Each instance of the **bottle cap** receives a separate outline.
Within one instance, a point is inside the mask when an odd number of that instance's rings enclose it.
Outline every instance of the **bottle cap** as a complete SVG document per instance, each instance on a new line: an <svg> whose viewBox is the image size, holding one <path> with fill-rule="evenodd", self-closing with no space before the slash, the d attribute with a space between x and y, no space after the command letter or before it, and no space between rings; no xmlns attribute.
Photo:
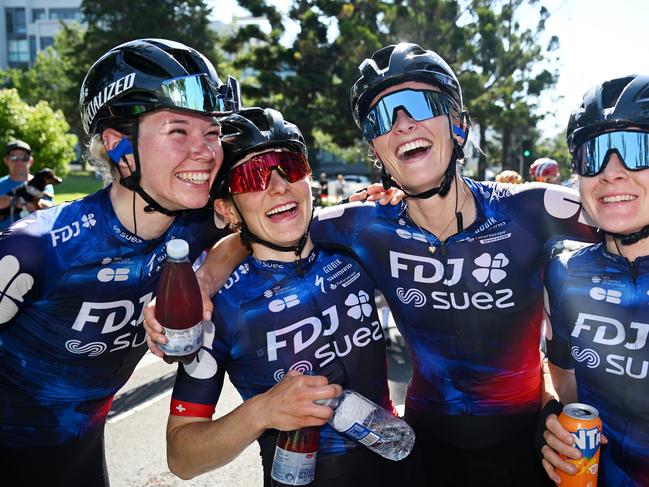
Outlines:
<svg viewBox="0 0 649 487"><path fill-rule="evenodd" d="M181 239L174 239L166 242L167 253L168 257L175 259L181 259L187 257L189 252L189 245L185 240Z"/></svg>

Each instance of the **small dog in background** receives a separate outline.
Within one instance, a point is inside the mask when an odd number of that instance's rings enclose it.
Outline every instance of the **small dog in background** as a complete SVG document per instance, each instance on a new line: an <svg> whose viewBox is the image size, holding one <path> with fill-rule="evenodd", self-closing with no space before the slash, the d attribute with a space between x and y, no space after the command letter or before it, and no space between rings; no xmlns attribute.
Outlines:
<svg viewBox="0 0 649 487"><path fill-rule="evenodd" d="M36 172L30 180L15 188L6 195L14 197L14 202L8 207L0 210L0 219L9 216L12 211L19 207L25 208L28 203L36 203L45 196L44 190L47 185L56 185L64 181L55 174L53 170L48 168L43 168Z"/></svg>

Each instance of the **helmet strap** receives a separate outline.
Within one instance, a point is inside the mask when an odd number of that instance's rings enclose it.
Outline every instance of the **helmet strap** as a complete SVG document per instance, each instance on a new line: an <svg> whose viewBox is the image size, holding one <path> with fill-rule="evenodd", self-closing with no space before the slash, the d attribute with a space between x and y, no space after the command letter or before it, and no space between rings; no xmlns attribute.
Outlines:
<svg viewBox="0 0 649 487"><path fill-rule="evenodd" d="M458 160L463 158L464 156L463 150L457 142L453 138L453 150L448 165L446 169L440 186L425 191L417 194L411 194L404 191L407 197L422 199L426 199L438 194L441 197L445 197L449 191L456 172L456 165Z"/></svg>
<svg viewBox="0 0 649 487"><path fill-rule="evenodd" d="M135 118L132 123L132 142L124 143L122 146L122 141L127 139L123 138L115 149L109 152L109 156L117 163L113 157L118 157L125 163L129 170L130 174L126 175L122 174L119 164L117 167L120 174L120 184L126 188L138 194L147 204L143 210L147 213L157 211L166 215L173 217L183 214L189 210L168 210L161 205L148 194L140 185L141 177L140 161L138 147L138 118ZM132 169L126 158L126 155L132 153L135 161L135 169Z"/></svg>
<svg viewBox="0 0 649 487"><path fill-rule="evenodd" d="M621 234L609 232L604 232L610 235L616 239L619 239L622 245L630 245L634 244L643 239L649 237L649 224L640 230L629 234Z"/></svg>
<svg viewBox="0 0 649 487"><path fill-rule="evenodd" d="M451 156L440 186L425 191L417 194L411 194L400 188L410 198L426 199L438 194L441 197L445 197L448 193L456 173L456 169L457 161L464 158L463 146L466 142L468 134L468 129L466 121L466 112L462 112L460 116L461 120L461 127L454 125L451 121L450 117L448 117L450 137L453 147ZM392 179L387 172L382 164L381 178L386 191L391 186L396 186L392 183ZM453 133L463 138L463 142L461 146L453 136ZM389 183L386 187L386 179ZM460 226L459 220L457 225Z"/></svg>

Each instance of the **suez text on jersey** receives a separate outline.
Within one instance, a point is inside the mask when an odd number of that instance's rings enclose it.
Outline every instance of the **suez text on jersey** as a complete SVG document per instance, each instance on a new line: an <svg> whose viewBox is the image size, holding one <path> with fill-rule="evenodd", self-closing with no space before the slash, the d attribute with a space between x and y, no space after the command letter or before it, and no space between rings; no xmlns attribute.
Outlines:
<svg viewBox="0 0 649 487"><path fill-rule="evenodd" d="M126 328L125 332L114 338L112 342L112 348L108 346L108 351L115 351L130 347L138 347L145 342L144 328L139 326L144 320L143 311L153 298L153 293L149 292L140 298L137 304L129 300L123 300L108 302L83 302L71 329L83 334L85 326L99 325L101 329L99 334L104 335L113 334L124 329L128 324L132 328ZM137 319L133 319L139 306L139 315ZM92 340L96 339L96 333L91 333ZM140 339L138 341L138 330L141 330Z"/></svg>
<svg viewBox="0 0 649 487"><path fill-rule="evenodd" d="M455 285L462 279L464 262L464 258L451 258L446 261L446 265L434 258L403 253L390 250L389 255L391 277L395 279L403 279L405 275L410 276L415 283L432 284L440 282L444 285L450 287ZM515 306L512 290L508 288L494 290L493 293L485 291L479 291L470 295L466 291L459 295L453 292L439 291L434 291L430 293L432 308L439 309L466 309L471 305L477 309L506 308ZM480 279L476 276L482 276L474 271L473 276L481 282L488 284L490 276L489 269L485 269L486 273ZM445 269L450 269L450 278L444 279ZM503 279L506 274L500 267L493 271L500 272ZM481 269L480 265L475 268Z"/></svg>
<svg viewBox="0 0 649 487"><path fill-rule="evenodd" d="M613 318L580 312L571 333L571 337L584 339L585 335L593 343L606 346L618 346L624 343L623 347L631 352L641 350L646 347L649 330L649 323L631 322L627 328L619 321ZM611 353L606 356L606 372L616 375L626 375L633 378L640 379L646 378L649 371L649 362L636 357L634 363L634 357L625 355ZM599 359L594 363L599 365Z"/></svg>
<svg viewBox="0 0 649 487"><path fill-rule="evenodd" d="M266 333L268 362L272 362L278 360L278 351L283 348L292 349L291 353L298 354L314 344L320 336L332 337L327 343L314 350L314 358L321 360L317 367L323 367L336 358L345 356L351 352L352 348L357 347L361 348L367 346L373 341L379 341L383 338L383 334L380 323L375 320L364 326L359 326L352 332L341 335L332 336L338 330L340 323L337 306L333 305L322 312L322 319L314 316L308 317L279 329L273 330ZM328 324L322 323L327 320Z"/></svg>

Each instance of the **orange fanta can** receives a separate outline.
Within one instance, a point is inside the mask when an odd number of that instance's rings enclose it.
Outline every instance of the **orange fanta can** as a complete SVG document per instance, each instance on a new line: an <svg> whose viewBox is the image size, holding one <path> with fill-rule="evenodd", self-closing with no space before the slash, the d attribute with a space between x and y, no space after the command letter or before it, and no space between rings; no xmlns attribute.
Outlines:
<svg viewBox="0 0 649 487"><path fill-rule="evenodd" d="M575 441L574 446L581 451L582 457L578 460L562 457L566 461L573 464L578 470L573 476L558 469L557 473L561 476L561 487L596 487L598 474L602 423L597 409L589 405L581 403L573 403L565 406L559 417L559 421L572 435Z"/></svg>

